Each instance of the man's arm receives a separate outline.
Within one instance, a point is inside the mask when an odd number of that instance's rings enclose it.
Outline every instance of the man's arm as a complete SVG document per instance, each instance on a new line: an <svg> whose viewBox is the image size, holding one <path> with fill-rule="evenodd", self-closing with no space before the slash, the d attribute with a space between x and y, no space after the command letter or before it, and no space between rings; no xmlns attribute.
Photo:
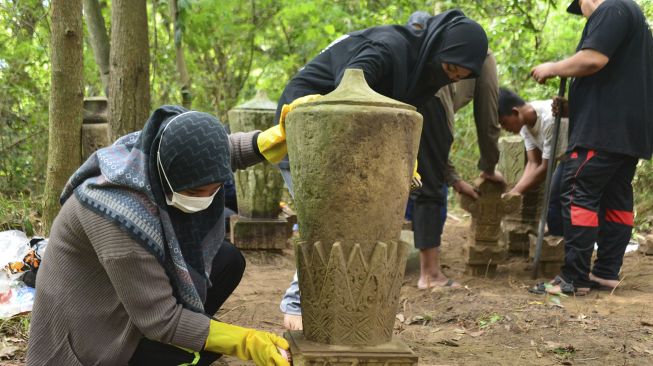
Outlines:
<svg viewBox="0 0 653 366"><path fill-rule="evenodd" d="M542 152L538 149L535 149L527 151L527 164L524 172L519 181L511 191L513 193L522 194L540 185L545 179L548 166L548 159L542 159Z"/></svg>
<svg viewBox="0 0 653 366"><path fill-rule="evenodd" d="M608 56L592 49L583 49L572 56L561 61L541 64L532 69L531 74L538 83L544 83L549 79L557 76L564 77L582 77L591 75L603 69L609 60Z"/></svg>
<svg viewBox="0 0 653 366"><path fill-rule="evenodd" d="M477 167L487 175L492 176L499 159L498 139L501 131L498 121L498 82L496 62L495 57L489 52L483 65L479 78L476 80L474 94L474 116L480 153L480 159Z"/></svg>

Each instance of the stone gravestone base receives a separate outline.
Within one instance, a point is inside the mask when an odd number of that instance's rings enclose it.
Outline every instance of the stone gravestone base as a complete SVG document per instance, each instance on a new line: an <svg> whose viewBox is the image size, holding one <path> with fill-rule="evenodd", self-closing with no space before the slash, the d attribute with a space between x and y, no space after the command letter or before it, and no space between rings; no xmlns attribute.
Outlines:
<svg viewBox="0 0 653 366"><path fill-rule="evenodd" d="M546 276L554 276L560 274L560 268L564 263L565 252L564 245L564 238L557 236L545 236L543 239L543 243L540 258L539 267L539 273ZM537 236L532 234L528 236L530 241L529 259L532 261L535 255L537 239Z"/></svg>
<svg viewBox="0 0 653 366"><path fill-rule="evenodd" d="M288 248L288 240L292 233L292 225L285 219L248 218L236 215L230 216L230 240L237 248L245 250L280 250Z"/></svg>
<svg viewBox="0 0 653 366"><path fill-rule="evenodd" d="M375 346L365 346L327 345L323 343L317 343L305 339L301 331L289 331L283 334L290 344L290 349L294 366L323 366L327 365L350 366L376 366L380 365L387 366L412 366L418 364L418 357L411 349L396 338L389 342L380 344Z"/></svg>

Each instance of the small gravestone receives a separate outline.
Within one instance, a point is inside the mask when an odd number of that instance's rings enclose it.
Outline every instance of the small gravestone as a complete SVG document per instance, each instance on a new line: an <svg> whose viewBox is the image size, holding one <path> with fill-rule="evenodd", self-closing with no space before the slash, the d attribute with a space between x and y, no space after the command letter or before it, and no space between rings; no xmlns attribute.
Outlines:
<svg viewBox="0 0 653 366"><path fill-rule="evenodd" d="M285 249L289 238L292 234L292 226L285 217L280 217L281 210L280 203L283 190L283 180L277 168L268 162L264 162L234 173L238 206L238 214L230 216L230 230L231 240L239 249ZM229 125L232 133L266 129L273 126L276 107L276 103L269 100L264 92L259 92L253 99L229 111Z"/></svg>

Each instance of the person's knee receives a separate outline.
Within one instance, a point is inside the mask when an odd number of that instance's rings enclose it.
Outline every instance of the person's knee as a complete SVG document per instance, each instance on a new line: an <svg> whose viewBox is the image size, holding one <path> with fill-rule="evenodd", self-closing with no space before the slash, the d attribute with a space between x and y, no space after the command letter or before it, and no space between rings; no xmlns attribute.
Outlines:
<svg viewBox="0 0 653 366"><path fill-rule="evenodd" d="M238 279L239 282L246 268L246 261L240 250L228 241L224 241L220 250L218 254L220 256L220 260L224 262L231 276Z"/></svg>

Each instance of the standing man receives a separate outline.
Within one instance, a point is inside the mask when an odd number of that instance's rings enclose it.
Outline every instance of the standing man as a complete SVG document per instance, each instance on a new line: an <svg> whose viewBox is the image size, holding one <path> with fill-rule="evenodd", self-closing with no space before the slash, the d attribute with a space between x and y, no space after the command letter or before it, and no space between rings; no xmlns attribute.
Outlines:
<svg viewBox="0 0 653 366"><path fill-rule="evenodd" d="M570 121L568 150L569 158L564 168L562 189L565 244L565 262L561 274L552 282L554 286L547 289L541 284L532 289L539 292L585 294L594 286L616 287L619 282L619 273L633 225L633 196L632 183L638 158L650 159L653 147L653 37L641 10L633 0L574 0L567 9L569 13L583 15L587 20L575 55L561 61L541 64L532 70L532 76L540 83L557 76L574 78L570 87L568 108L560 107L563 117L567 109ZM597 258L590 272L591 259L595 241L598 245Z"/></svg>
<svg viewBox="0 0 653 366"><path fill-rule="evenodd" d="M418 171L422 179L422 187L411 194L412 205L412 219L415 245L420 251L420 275L417 285L420 289L435 287L460 287L460 284L449 278L442 272L440 262L440 251L441 237L446 217L448 185L458 192L476 199L478 195L472 186L460 178L448 158L453 138L454 114L474 99L474 116L480 153L481 157L478 164L482 177L503 183L503 178L495 168L499 158L498 141L500 130L497 111L498 83L496 61L492 53L488 51L477 79L462 80L439 89L437 93L418 105L418 110L424 117L424 121L418 154ZM424 29L431 15L425 12L419 11L412 14L408 21L408 25L418 30Z"/></svg>

